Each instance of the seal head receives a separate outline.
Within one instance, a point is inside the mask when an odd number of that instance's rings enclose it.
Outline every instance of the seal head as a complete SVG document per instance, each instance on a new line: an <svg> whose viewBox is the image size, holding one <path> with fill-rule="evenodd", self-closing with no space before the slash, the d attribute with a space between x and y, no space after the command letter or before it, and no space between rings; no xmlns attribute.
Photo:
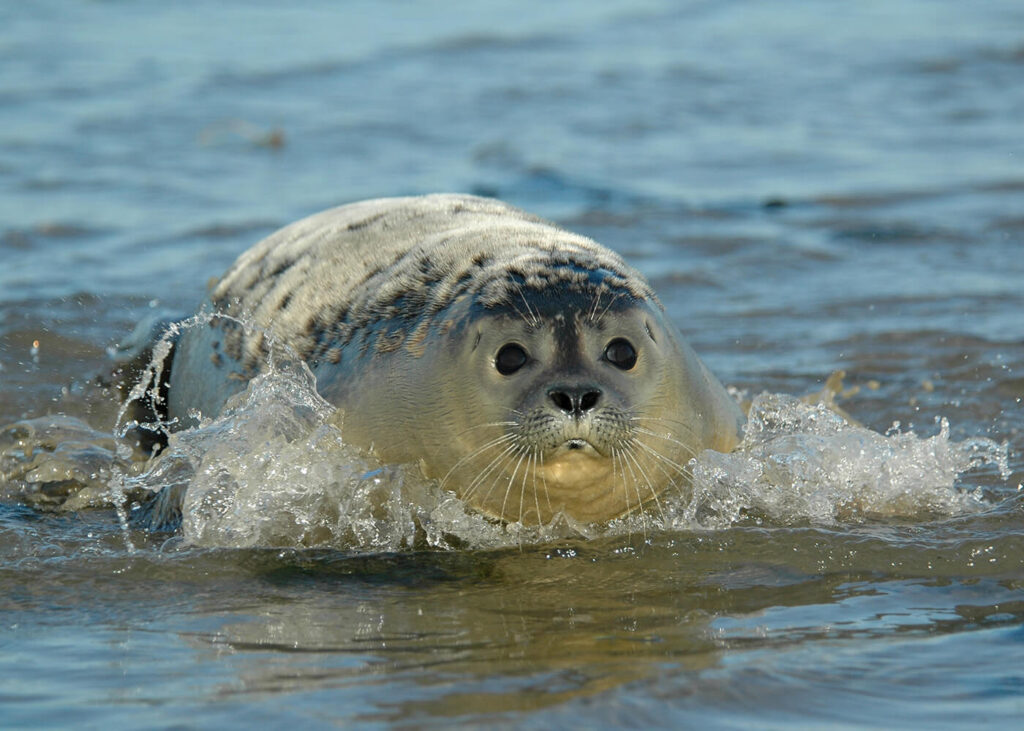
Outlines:
<svg viewBox="0 0 1024 731"><path fill-rule="evenodd" d="M209 307L226 316L207 329L186 332L177 348L171 369L168 410L184 422L195 409L211 415L261 367L268 336L285 344L310 364L321 394L344 411L343 437L392 463L419 462L425 473L481 512L508 522L545 523L560 513L582 522L606 521L632 511L656 509L666 490L686 489L689 460L705 448L727 451L736 445L743 418L736 404L682 339L644 278L608 249L499 202L465 195L378 200L335 209L286 227L244 254L213 290ZM236 326L238 319L255 323L253 330Z"/></svg>
<svg viewBox="0 0 1024 731"><path fill-rule="evenodd" d="M688 461L704 448L732 449L741 419L727 394L667 324L657 304L606 284L600 273L590 273L597 286L572 293L564 289L521 290L520 302L487 308L474 304L451 313L454 323L444 342L421 356L417 387L387 395L388 404L359 403L356 422L346 421L347 433L365 443L375 433L390 433L387 445L376 442L381 454L402 462L418 456L426 472L482 512L508 521L547 522L561 512L583 522L604 521L638 509L658 509L661 493L688 484ZM389 381L410 383L407 368ZM363 415L374 411L387 416L387 423ZM383 388L367 391L380 400ZM362 399L346 393L345 400Z"/></svg>

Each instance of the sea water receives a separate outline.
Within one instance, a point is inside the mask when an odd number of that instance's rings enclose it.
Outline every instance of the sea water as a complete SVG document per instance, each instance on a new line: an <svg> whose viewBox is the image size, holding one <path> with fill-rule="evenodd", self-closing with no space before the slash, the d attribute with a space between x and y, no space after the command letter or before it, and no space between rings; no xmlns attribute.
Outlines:
<svg viewBox="0 0 1024 731"><path fill-rule="evenodd" d="M0 7L0 723L3 727L377 725L820 727L1016 726L1024 712L1024 506L1023 502L1024 259L1023 8L1008 0L965 9L962 3L607 2L546 4L306 3L292 9L255 3L133 5L46 0ZM259 237L309 212L363 198L441 191L494 195L601 241L646 274L684 336L752 414L740 449L726 456L706 451L691 464L692 484L643 514L605 525L497 526L406 466L380 464L344 443L344 419L318 397L307 370L284 361L241 393L228 412L176 437L156 460L140 461L124 440L119 398L103 385L115 345L154 313L189 314L214 278ZM153 510L141 495L169 496Z"/></svg>

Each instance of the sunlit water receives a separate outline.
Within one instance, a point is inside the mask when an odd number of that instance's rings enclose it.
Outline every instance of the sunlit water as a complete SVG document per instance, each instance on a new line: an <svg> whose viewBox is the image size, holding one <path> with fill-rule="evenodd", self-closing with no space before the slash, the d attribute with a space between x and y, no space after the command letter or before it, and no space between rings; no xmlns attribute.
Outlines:
<svg viewBox="0 0 1024 731"><path fill-rule="evenodd" d="M271 5L35 3L0 7L0 664L0 725L132 727L377 723L548 726L1016 726L1024 714L1024 499L1024 326L1024 136L1024 8L1008 0L965 10L961 3L558 3L549 7L310 3L284 12ZM137 462L120 434L120 402L96 380L110 370L112 347L154 312L188 313L235 256L271 230L311 211L361 198L445 190L494 194L612 246L648 276L683 333L738 398L753 402L744 442L734 454L703 453L691 466L694 481L643 514L606 525L496 526L405 465L379 465L344 443L344 418L320 399L306 369L283 359L217 418L176 436L157 460ZM847 372L836 401L854 420L792 397L820 391L835 370Z"/></svg>

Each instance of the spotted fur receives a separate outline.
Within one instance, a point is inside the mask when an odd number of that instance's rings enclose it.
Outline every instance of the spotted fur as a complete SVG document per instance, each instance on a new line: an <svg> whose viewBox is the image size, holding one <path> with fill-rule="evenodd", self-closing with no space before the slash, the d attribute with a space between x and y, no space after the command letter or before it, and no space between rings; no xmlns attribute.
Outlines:
<svg viewBox="0 0 1024 731"><path fill-rule="evenodd" d="M358 335L367 338L366 347L385 353L404 346L414 349L424 336L427 323L459 298L467 296L484 308L515 307L524 290L543 291L553 286L594 296L621 290L638 299L656 300L645 280L616 255L583 236L568 232L502 202L472 196L440 194L414 198L378 199L336 208L308 217L278 231L242 255L214 288L210 297L216 311L245 319L290 345L303 360L332 359ZM236 327L225 332L225 349L250 370L264 357L263 338Z"/></svg>

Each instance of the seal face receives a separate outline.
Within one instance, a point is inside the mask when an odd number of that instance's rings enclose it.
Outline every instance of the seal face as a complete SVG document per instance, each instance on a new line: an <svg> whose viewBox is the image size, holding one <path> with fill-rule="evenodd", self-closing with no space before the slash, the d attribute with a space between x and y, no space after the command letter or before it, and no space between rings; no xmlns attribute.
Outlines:
<svg viewBox="0 0 1024 731"><path fill-rule="evenodd" d="M419 462L424 472L480 511L505 521L546 522L561 512L583 522L600 522L659 503L662 493L686 485L688 461L706 447L726 452L736 445L743 418L737 406L672 326L646 280L609 250L502 203L468 196L438 195L415 198L374 200L326 211L280 230L242 255L213 290L207 307L218 313L209 327L186 331L176 345L170 370L167 416L187 425L195 411L211 416L261 368L271 336L309 362L322 396L343 410L345 441L370 449L386 462Z"/></svg>

